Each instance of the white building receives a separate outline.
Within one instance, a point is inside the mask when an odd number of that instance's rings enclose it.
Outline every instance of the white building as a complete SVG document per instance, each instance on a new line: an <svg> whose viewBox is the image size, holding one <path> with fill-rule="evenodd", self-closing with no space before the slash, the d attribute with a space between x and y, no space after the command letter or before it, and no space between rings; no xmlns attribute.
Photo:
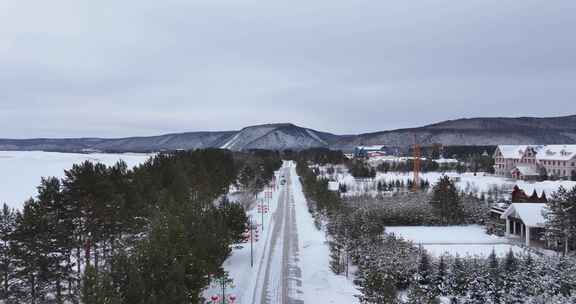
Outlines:
<svg viewBox="0 0 576 304"><path fill-rule="evenodd" d="M526 246L530 246L533 242L539 242L543 233L545 225L545 219L543 215L545 204L539 203L512 203L501 216L501 219L506 219L506 237L518 237L525 241Z"/></svg>
<svg viewBox="0 0 576 304"><path fill-rule="evenodd" d="M517 178L520 179L535 179L542 175L546 175L551 178L566 179L576 178L576 145L499 145L494 154L495 164L494 168L497 175Z"/></svg>

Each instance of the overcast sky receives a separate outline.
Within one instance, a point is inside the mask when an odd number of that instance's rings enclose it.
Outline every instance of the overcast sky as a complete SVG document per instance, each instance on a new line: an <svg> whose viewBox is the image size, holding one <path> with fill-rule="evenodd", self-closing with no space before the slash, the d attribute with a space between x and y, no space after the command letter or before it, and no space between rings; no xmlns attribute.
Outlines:
<svg viewBox="0 0 576 304"><path fill-rule="evenodd" d="M576 1L508 0L420 0L416 1L312 0L269 1L241 0L50 0L0 0L0 138L152 135L170 132L237 129L250 125L271 122L289 122L337 134L356 133L422 125L446 119L482 116L554 116L576 114Z"/></svg>

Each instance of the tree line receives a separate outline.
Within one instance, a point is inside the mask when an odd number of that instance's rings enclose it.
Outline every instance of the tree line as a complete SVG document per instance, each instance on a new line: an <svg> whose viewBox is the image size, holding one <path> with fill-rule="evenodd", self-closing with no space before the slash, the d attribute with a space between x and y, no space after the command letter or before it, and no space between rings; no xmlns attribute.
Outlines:
<svg viewBox="0 0 576 304"><path fill-rule="evenodd" d="M234 153L222 150L210 149L159 154L132 170L122 161L112 166L89 162L78 164L66 171L63 179L52 177L42 178L37 197L26 202L21 210L12 210L5 205L0 213L0 299L6 303L83 303L87 304L162 303L198 303L202 297L201 292L210 282L212 275L222 273L222 263L231 253L231 245L240 241L248 219L243 208L224 199L231 184L238 184L239 173L249 167L256 172L252 178L266 181L281 164L279 156L271 152Z"/></svg>
<svg viewBox="0 0 576 304"><path fill-rule="evenodd" d="M480 223L487 217L487 209L477 198L459 193L451 180L447 176L435 184L431 195L413 193L385 198L362 197L342 198L338 193L327 189L327 182L305 162L299 162L297 167L310 209L317 221L317 227L325 230L329 241L331 269L337 274L349 275L350 265L355 265L354 279L360 290L359 300L363 303L410 303L419 304L447 302L455 303L573 303L576 295L576 261L571 257L541 257L530 254L518 254L511 251L504 257L498 257L494 251L489 257L457 257L444 256L437 258L430 257L425 250L405 240L386 233L385 226L403 225ZM571 208L575 191L560 191L552 197L555 202L553 214L557 222L555 233L555 237L560 240L567 239L572 241L574 236L572 227L576 227Z"/></svg>

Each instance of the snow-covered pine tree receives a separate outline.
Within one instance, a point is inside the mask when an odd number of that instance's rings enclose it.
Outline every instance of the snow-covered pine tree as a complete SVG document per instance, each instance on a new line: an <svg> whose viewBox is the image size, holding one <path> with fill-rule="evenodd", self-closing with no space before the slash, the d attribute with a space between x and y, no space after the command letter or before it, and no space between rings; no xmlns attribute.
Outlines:
<svg viewBox="0 0 576 304"><path fill-rule="evenodd" d="M553 274L553 277L557 280L557 284L558 292L564 296L569 297L567 296L576 295L576 262L573 258L561 257L555 269L556 270Z"/></svg>
<svg viewBox="0 0 576 304"><path fill-rule="evenodd" d="M456 297L460 297L465 295L468 289L468 285L469 285L467 273L466 269L461 259L457 254L452 264L448 277L448 290L449 294Z"/></svg>
<svg viewBox="0 0 576 304"><path fill-rule="evenodd" d="M442 297L448 296L449 293L447 281L448 271L448 267L446 262L447 256L441 255L437 265L437 270L435 274L433 282L434 294L438 296L444 296Z"/></svg>
<svg viewBox="0 0 576 304"><path fill-rule="evenodd" d="M430 203L435 209L443 224L457 224L463 222L463 214L461 198L454 182L447 176L442 176L433 189L433 195Z"/></svg>
<svg viewBox="0 0 576 304"><path fill-rule="evenodd" d="M502 301L503 292L502 279L501 271L499 266L499 262L494 249L491 253L488 258L486 268L487 266L486 294L487 292L487 303L496 304L500 304Z"/></svg>
<svg viewBox="0 0 576 304"><path fill-rule="evenodd" d="M523 303L523 295L517 288L518 284L517 281L519 278L518 272L519 266L519 262L511 249L510 249L503 262L502 267L502 276L503 298L504 303Z"/></svg>
<svg viewBox="0 0 576 304"><path fill-rule="evenodd" d="M6 302L11 295L12 287L14 284L16 273L14 262L13 254L9 244L10 238L16 227L16 212L5 204L4 204L0 213L0 288L0 298Z"/></svg>
<svg viewBox="0 0 576 304"><path fill-rule="evenodd" d="M468 293L464 299L463 303L468 304L482 304L491 303L488 294L488 278L489 274L486 268L481 261L475 259L471 261L470 265L470 280L468 289Z"/></svg>
<svg viewBox="0 0 576 304"><path fill-rule="evenodd" d="M550 200L546 203L546 208L544 216L546 220L545 238L553 247L557 247L557 245L562 244L562 248L558 248L566 255L570 248L570 244L576 242L576 207L576 187L575 187L569 191L561 186L552 196Z"/></svg>

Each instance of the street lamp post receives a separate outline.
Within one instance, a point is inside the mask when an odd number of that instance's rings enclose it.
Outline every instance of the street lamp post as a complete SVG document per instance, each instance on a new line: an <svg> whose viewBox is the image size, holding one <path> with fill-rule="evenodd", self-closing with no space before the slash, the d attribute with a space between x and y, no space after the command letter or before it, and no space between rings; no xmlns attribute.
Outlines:
<svg viewBox="0 0 576 304"><path fill-rule="evenodd" d="M233 281L229 276L227 272L221 272L213 277L213 281L215 282L217 287L221 288L222 292L222 298L221 296L222 302L224 304L226 304L226 294L226 290L228 287L231 288L235 288L234 284L233 286ZM212 302L216 302L219 297L220 296L216 295L212 297Z"/></svg>

